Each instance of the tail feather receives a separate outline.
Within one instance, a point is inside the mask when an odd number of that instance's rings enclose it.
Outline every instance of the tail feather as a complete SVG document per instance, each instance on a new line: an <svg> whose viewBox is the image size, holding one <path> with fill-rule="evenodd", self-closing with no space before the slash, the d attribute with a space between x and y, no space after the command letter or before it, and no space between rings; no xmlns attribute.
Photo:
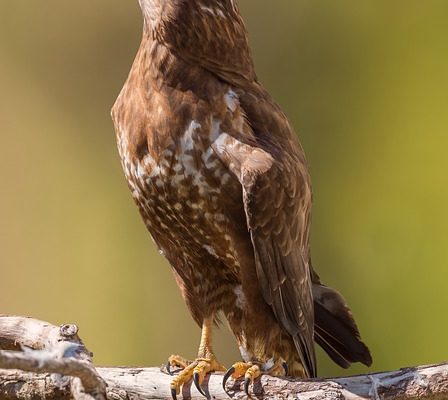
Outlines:
<svg viewBox="0 0 448 400"><path fill-rule="evenodd" d="M354 320L351 312L342 296L336 291L321 284L313 283L313 291L315 315L315 340L337 364L344 368L348 368L352 362L360 362L368 366L372 365L372 358L369 350L365 344L361 340L359 331Z"/></svg>

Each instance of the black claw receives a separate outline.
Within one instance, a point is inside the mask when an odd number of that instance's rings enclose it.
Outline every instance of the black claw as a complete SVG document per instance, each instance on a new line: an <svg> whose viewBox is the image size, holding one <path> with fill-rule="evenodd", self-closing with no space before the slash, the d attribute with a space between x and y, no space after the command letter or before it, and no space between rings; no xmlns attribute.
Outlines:
<svg viewBox="0 0 448 400"><path fill-rule="evenodd" d="M246 377L244 381L244 391L248 397L249 395L250 397L249 392L249 386L251 381L250 378Z"/></svg>
<svg viewBox="0 0 448 400"><path fill-rule="evenodd" d="M200 378L199 373L194 373L193 376L193 381L197 389L203 396L207 397L206 393L203 390L200 385L199 378Z"/></svg>
<svg viewBox="0 0 448 400"><path fill-rule="evenodd" d="M176 389L172 388L174 389L171 389L171 395L173 400L177 400L177 396Z"/></svg>
<svg viewBox="0 0 448 400"><path fill-rule="evenodd" d="M169 359L166 365L166 369L169 374L169 375L173 375L172 371L171 370L171 365Z"/></svg>
<svg viewBox="0 0 448 400"><path fill-rule="evenodd" d="M289 376L289 371L288 364L285 362L284 361L282 365L283 367L285 372L285 376Z"/></svg>
<svg viewBox="0 0 448 400"><path fill-rule="evenodd" d="M226 372L223 379L222 385L225 392L227 392L226 385L226 384L228 380L235 371L235 369L234 367L230 367Z"/></svg>

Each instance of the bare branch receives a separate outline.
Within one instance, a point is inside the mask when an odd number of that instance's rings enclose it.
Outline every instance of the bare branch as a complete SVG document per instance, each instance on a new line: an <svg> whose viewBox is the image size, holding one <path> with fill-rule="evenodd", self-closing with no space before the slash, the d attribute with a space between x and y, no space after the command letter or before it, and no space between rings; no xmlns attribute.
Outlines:
<svg viewBox="0 0 448 400"><path fill-rule="evenodd" d="M39 373L50 373L64 375L72 378L65 383L70 384L72 395L77 399L92 399L101 400L105 398L106 384L96 371L91 361L91 355L78 336L78 326L69 324L57 327L45 322L29 318L0 316L0 349L10 349L0 351L0 369L17 370ZM20 349L24 350L22 352L16 351Z"/></svg>
<svg viewBox="0 0 448 400"><path fill-rule="evenodd" d="M84 388L89 394L99 390L105 393L105 383L99 376L94 367L88 362L83 360L79 360L73 357L65 358L63 352L62 355L59 351L29 350L24 352L0 351L0 369L12 369L38 373L53 373L80 378L83 384Z"/></svg>
<svg viewBox="0 0 448 400"><path fill-rule="evenodd" d="M66 325L73 334L67 337L61 334L63 329L38 321L16 317L14 322L5 323L4 317L0 317L0 348L4 345L9 349L20 344L34 342L34 349L45 343L38 352L27 350L23 352L0 351L0 367L14 367L22 370L45 371L46 373L27 373L16 370L0 369L0 399L68 399L101 398L106 383L106 399L120 400L161 399L171 400L170 387L171 377L159 368L99 368L95 370L91 364L89 354L77 336L77 328L73 325ZM435 365L403 369L396 371L340 378L304 380L290 379L282 379L266 376L257 381L253 388L254 397L259 399L336 400L380 400L448 399L448 364ZM203 386L205 391L212 398L217 400L246 398L242 388L242 381L229 382L227 394L222 388L222 374L213 374L206 379ZM205 400L193 385L186 385L183 389L183 398ZM84 359L77 359L72 353L81 345ZM77 377L69 379L57 376L48 372ZM20 333L25 337L13 336ZM3 332L8 325L8 333Z"/></svg>
<svg viewBox="0 0 448 400"><path fill-rule="evenodd" d="M442 364L427 367L409 368L391 372L342 378L309 380L303 381L282 379L264 376L254 386L254 397L268 399L328 400L332 399L343 400L390 400L394 399L407 400L435 400L448 398L448 364ZM171 400L169 385L171 377L157 368L99 368L98 371L107 383L107 399L120 400L160 399ZM49 374L25 374L14 371L0 371L0 399L24 399L23 392L27 393L29 398L64 399L72 399L70 391L55 385ZM204 383L203 388L213 399L222 400L231 398L240 400L246 397L242 389L242 380L237 381L234 385L229 384L227 395L222 388L222 374L213 374ZM205 400L193 385L187 385L182 394L184 399L190 399ZM5 396L3 388L9 388L9 395Z"/></svg>

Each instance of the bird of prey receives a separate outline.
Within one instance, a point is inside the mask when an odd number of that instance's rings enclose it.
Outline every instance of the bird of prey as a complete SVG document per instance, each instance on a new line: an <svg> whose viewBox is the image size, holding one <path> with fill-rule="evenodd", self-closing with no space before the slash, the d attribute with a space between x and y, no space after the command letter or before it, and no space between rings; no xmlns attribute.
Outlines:
<svg viewBox="0 0 448 400"><path fill-rule="evenodd" d="M153 240L171 265L174 276L193 318L203 328L197 360L190 362L177 355L169 357L168 367L179 367L183 369L171 382L171 392L175 399L184 383L192 379L200 391L205 375L212 371L225 371L212 350L212 327L221 315L227 320L241 352L242 361L235 363L225 374L224 382L244 376L246 393L255 378L262 374L316 377L315 341L321 346L338 365L345 367L358 361L370 366L372 360L368 349L362 341L350 310L338 292L322 284L311 264L310 251L310 224L312 193L309 173L303 150L287 118L257 78L244 24L235 0L139 0L144 19L143 39L128 78L112 110L120 156L129 188Z"/></svg>

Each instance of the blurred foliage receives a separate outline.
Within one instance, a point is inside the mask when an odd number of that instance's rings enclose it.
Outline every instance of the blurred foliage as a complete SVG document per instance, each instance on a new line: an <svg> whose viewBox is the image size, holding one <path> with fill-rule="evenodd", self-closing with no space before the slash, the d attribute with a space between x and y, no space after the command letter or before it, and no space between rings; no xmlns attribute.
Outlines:
<svg viewBox="0 0 448 400"><path fill-rule="evenodd" d="M407 1L240 0L248 27L259 77L283 107L299 133L311 166L315 197L313 233L313 261L325 283L340 289L351 305L363 335L373 352L375 370L446 360L447 301L448 185L447 177L448 123L448 2L441 0ZM82 336L101 364L161 364L171 352L194 357L200 333L186 310L168 267L151 242L127 190L118 159L109 111L126 77L140 40L141 19L137 3L114 0L45 1L15 0L0 3L0 76L2 92L0 99L0 177L3 187L0 198L0 312L33 316L57 323L74 322L80 324ZM217 338L219 358L227 365L239 358L232 337L222 328ZM346 374L320 354L320 374ZM356 366L350 373L367 371Z"/></svg>

